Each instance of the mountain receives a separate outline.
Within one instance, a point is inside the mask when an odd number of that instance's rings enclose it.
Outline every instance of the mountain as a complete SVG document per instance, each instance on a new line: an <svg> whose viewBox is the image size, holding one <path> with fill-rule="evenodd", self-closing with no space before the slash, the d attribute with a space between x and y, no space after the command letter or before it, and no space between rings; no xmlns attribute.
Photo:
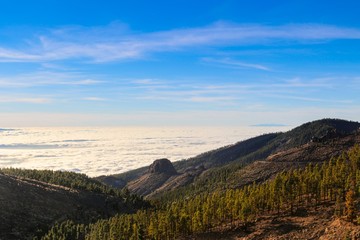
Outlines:
<svg viewBox="0 0 360 240"><path fill-rule="evenodd" d="M122 183L121 187L125 186L135 193L145 196L152 197L194 184L200 186L204 189L212 184L218 187L223 181L217 181L217 183L208 183L217 176L224 175L226 179L226 187L237 187L241 185L245 185L254 181L258 182L263 181L280 171L296 167L301 167L310 162L320 162L335 156L348 149L355 144L360 143L359 133L360 123L337 119L323 119L304 124L289 131L284 133L272 133L259 136L211 151L204 153L190 159L174 162L173 166L177 172L166 176L153 175L149 173L149 167L144 167L120 174L109 176L102 176L99 180L105 182L111 180L111 182L118 181Z"/></svg>
<svg viewBox="0 0 360 240"><path fill-rule="evenodd" d="M217 188L213 190L203 189L207 185L199 185L191 191L181 192L176 189L169 193L176 192L175 198L157 198L153 208L127 215L120 215L107 219L103 219L89 225L80 225L67 221L56 225L41 239L46 240L63 238L64 239L94 240L105 239L203 239L242 239L246 240L275 239L300 239L304 240L313 239L360 239L360 208L359 204L360 182L360 145L351 148L340 155L323 161L309 162L303 167L279 171L273 177L261 182L248 184L246 186ZM214 176L208 180L216 182ZM150 167L148 174L152 173ZM238 183L243 182L239 178Z"/></svg>
<svg viewBox="0 0 360 240"><path fill-rule="evenodd" d="M135 212L137 206L142 204L141 199L133 198L130 202L125 199L131 199L130 195L117 193L116 190L112 190L99 182L92 180L84 175L74 173L30 170L10 169L0 169L0 239L31 239L36 236L41 236L56 222L60 222L66 219L71 219L80 223L88 223L101 218L107 218L113 216L118 213L128 213ZM62 182L63 185L51 183L50 182ZM44 182L46 178L49 182ZM43 181L35 180L42 179Z"/></svg>

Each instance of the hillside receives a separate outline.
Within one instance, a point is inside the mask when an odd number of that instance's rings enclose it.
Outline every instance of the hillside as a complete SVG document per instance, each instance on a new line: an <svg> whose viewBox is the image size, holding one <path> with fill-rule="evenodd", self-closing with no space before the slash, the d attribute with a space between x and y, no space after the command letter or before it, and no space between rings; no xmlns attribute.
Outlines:
<svg viewBox="0 0 360 240"><path fill-rule="evenodd" d="M55 222L59 222L67 219L71 219L77 222L89 223L100 218L106 218L122 212L127 213L133 212L142 205L142 200L125 194L116 194L116 190L106 193L105 189L109 189L100 183L90 179L83 175L73 173L31 170L7 169L0 169L0 239L31 239L35 236L40 236L50 228ZM60 181L64 183L63 185L57 185L43 181L35 180L40 177L52 181ZM72 186L68 186L70 182Z"/></svg>
<svg viewBox="0 0 360 240"><path fill-rule="evenodd" d="M336 119L324 119L316 121L309 122L284 133L275 133L259 136L211 151L199 155L193 158L172 163L178 173L167 177L166 179L159 179L155 176L151 176L148 171L148 166L121 174L109 176L101 176L99 180L116 187L122 187L126 186L135 193L145 196L154 197L165 194L174 190L182 190L187 187L201 189L221 187L237 187L241 185L245 185L254 181L263 181L280 171L296 167L301 167L310 162L320 162L338 155L343 151L348 150L352 145L360 143L359 131L360 123ZM121 182L121 185L115 184L115 181ZM179 193L175 191L174 196Z"/></svg>
<svg viewBox="0 0 360 240"><path fill-rule="evenodd" d="M343 153L338 157L330 159L321 164L308 163L304 168L282 171L276 174L273 178L261 183L255 183L234 189L229 188L203 192L191 197L187 194L177 195L177 199L170 201L159 201L160 205L149 211L139 211L134 214L120 215L104 220L100 220L93 224L86 226L67 222L56 225L43 239L56 239L60 236L66 236L66 239L85 239L89 240L114 239L248 239L359 239L360 235L359 195L360 187L360 147L356 146Z"/></svg>

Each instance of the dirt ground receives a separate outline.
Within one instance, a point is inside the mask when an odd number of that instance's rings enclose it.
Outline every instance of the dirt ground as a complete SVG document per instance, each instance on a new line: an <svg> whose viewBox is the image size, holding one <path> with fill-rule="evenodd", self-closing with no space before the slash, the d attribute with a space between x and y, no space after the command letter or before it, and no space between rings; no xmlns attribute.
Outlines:
<svg viewBox="0 0 360 240"><path fill-rule="evenodd" d="M205 240L218 239L241 240L294 240L296 239L301 240L313 240L317 239L322 240L360 240L360 226L348 222L341 218L333 217L334 209L332 205L324 205L320 207L309 209L299 209L295 214L276 217L270 215L259 218L256 223L253 224L246 229L229 229L218 232L206 233L192 237L194 239Z"/></svg>

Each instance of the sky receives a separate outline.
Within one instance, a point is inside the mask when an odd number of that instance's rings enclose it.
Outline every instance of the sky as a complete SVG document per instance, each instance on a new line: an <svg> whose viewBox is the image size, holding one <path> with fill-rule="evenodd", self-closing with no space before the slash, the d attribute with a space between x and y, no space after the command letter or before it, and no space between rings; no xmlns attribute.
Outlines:
<svg viewBox="0 0 360 240"><path fill-rule="evenodd" d="M49 0L19 1L14 0L0 2L0 127L43 126L240 126L263 124L295 125L322 118L338 118L360 121L360 27L360 1L293 1L289 0L261 1L234 0L206 1L175 0L171 1L103 1Z"/></svg>

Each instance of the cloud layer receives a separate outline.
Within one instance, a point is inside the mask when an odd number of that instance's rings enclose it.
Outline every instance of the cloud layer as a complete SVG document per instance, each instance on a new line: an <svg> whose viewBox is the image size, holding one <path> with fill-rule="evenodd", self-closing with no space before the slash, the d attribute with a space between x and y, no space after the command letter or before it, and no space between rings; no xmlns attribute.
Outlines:
<svg viewBox="0 0 360 240"><path fill-rule="evenodd" d="M151 164L154 160L165 157L174 161L188 158L198 154L266 132L288 129L290 127L268 128L253 127L249 128L185 128L180 128L64 128L37 128L17 129L10 131L5 129L0 132L0 136L4 139L5 144L0 144L1 156L0 167L13 167L75 171L95 176L122 172Z"/></svg>
<svg viewBox="0 0 360 240"><path fill-rule="evenodd" d="M292 24L276 26L249 24L235 24L223 22L218 22L209 26L194 28L174 29L165 31L140 33L128 30L123 24L115 23L101 27L85 27L77 26L43 30L35 36L23 36L27 43L15 49L3 44L0 48L0 62L41 62L72 59L86 59L95 62L104 62L142 58L151 53L159 52L180 51L197 47L214 46L248 46L260 44L299 43L303 44L314 43L338 39L360 39L360 29L347 28L329 25L315 24Z"/></svg>

